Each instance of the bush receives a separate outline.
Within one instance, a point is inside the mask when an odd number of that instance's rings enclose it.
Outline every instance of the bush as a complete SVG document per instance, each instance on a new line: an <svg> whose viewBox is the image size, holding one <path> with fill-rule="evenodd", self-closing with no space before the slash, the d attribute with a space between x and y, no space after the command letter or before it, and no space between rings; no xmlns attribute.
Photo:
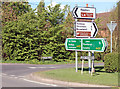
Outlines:
<svg viewBox="0 0 120 89"><path fill-rule="evenodd" d="M104 67L107 73L108 72L118 72L118 53L116 52L112 53L110 53L105 55L104 59L105 59L104 63Z"/></svg>

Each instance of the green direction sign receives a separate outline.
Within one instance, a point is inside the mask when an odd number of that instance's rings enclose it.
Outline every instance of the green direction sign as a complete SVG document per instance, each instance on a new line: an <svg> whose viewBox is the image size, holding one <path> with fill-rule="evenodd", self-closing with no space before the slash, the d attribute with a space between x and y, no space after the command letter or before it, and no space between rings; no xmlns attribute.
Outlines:
<svg viewBox="0 0 120 89"><path fill-rule="evenodd" d="M81 39L71 38L67 38L65 44L66 49L69 50L81 50Z"/></svg>
<svg viewBox="0 0 120 89"><path fill-rule="evenodd" d="M65 44L66 50L72 50L85 51L93 51L100 52L104 52L107 46L107 42L106 39L102 38L89 38L91 39L85 38L87 39L83 38L85 39L73 38L67 38Z"/></svg>

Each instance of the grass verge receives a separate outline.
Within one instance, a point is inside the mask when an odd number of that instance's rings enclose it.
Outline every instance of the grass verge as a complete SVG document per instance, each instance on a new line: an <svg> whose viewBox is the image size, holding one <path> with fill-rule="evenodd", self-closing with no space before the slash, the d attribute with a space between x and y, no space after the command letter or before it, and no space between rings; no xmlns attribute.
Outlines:
<svg viewBox="0 0 120 89"><path fill-rule="evenodd" d="M77 69L79 70L76 74L75 69L75 68L58 69L57 69L49 71L39 72L34 73L34 75L47 78L51 79L55 79L63 81L75 82L89 84L105 85L112 86L118 86L118 73L106 73L103 66L97 66L96 68L95 66L95 71L96 71L93 75L92 77L88 72L88 68L84 68L84 71L83 76L80 71L81 69L82 68Z"/></svg>

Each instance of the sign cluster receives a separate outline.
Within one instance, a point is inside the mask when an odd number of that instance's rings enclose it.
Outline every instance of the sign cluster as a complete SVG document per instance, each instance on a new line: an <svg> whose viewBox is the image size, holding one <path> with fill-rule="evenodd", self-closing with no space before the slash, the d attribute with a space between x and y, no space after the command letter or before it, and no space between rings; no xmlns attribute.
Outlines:
<svg viewBox="0 0 120 89"><path fill-rule="evenodd" d="M96 18L96 9L92 7L91 8L89 7L76 7L78 6L74 7L72 12L73 16L76 20L76 22L74 24L74 33L76 38L67 38L65 42L65 46L66 50L74 50L76 54L76 71L76 73L78 69L77 68L78 68L77 57L77 51L88 51L89 56L81 56L82 62L82 69L81 73L83 74L83 69L84 59L88 59L89 61L89 73L91 73L91 76L93 71L94 71L94 52L104 52L106 50L107 46L107 42L105 38L94 38L96 35L98 31L97 25L92 21ZM93 20L90 22L78 22L77 19L88 19ZM91 71L91 59L92 61L92 72ZM90 52L92 52L92 56L91 57Z"/></svg>
<svg viewBox="0 0 120 89"><path fill-rule="evenodd" d="M107 42L105 38L94 38L96 35L98 31L98 29L96 23L92 21L93 22L78 22L77 20L74 24L75 36L77 38L67 38L65 44L66 50L72 50L85 51L100 52L104 52L107 46ZM74 18L77 19L90 19L92 20L96 18L96 9L92 7L91 8L89 7L76 7L78 6L74 7L72 13Z"/></svg>

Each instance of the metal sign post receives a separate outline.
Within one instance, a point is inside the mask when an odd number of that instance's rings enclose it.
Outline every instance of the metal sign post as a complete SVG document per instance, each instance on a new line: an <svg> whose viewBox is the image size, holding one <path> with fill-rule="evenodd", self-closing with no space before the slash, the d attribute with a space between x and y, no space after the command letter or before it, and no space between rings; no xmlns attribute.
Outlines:
<svg viewBox="0 0 120 89"><path fill-rule="evenodd" d="M91 72L91 60L89 57L88 62L90 63L88 63L89 65L88 64L89 68L89 75ZM90 58L91 54L89 50L88 55Z"/></svg>
<svg viewBox="0 0 120 89"><path fill-rule="evenodd" d="M92 58L93 56L92 63L92 68L91 75L93 75L94 71L95 73L94 64L94 52L92 52Z"/></svg>
<svg viewBox="0 0 120 89"><path fill-rule="evenodd" d="M76 57L75 61L76 59L76 72L78 72L78 62L77 53L77 49L75 52ZM77 21L77 19L74 20Z"/></svg>
<svg viewBox="0 0 120 89"><path fill-rule="evenodd" d="M111 33L111 54L112 52L112 34L114 30L117 25L117 23L112 23L116 21L111 21L111 23L107 23L107 25Z"/></svg>
<svg viewBox="0 0 120 89"><path fill-rule="evenodd" d="M75 55L76 60L75 58L76 62L76 72L78 72L78 60L77 55L77 51L75 51L76 57Z"/></svg>

